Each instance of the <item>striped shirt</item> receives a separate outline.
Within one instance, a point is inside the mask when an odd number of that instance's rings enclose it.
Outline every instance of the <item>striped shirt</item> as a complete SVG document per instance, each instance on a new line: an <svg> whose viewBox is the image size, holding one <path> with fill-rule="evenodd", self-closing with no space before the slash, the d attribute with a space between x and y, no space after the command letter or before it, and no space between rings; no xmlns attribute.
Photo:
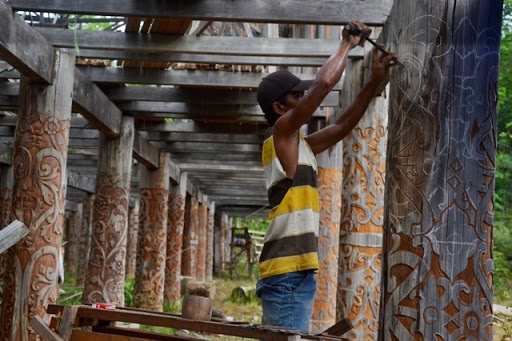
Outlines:
<svg viewBox="0 0 512 341"><path fill-rule="evenodd" d="M288 178L276 154L272 134L265 140L263 145L262 158L269 201L271 208L269 215L270 223L265 235L264 244L259 262L260 277L264 278L285 273L306 270L318 270L318 254L317 249L319 218L319 199L317 185L317 170L316 157L300 132L298 165L293 179Z"/></svg>

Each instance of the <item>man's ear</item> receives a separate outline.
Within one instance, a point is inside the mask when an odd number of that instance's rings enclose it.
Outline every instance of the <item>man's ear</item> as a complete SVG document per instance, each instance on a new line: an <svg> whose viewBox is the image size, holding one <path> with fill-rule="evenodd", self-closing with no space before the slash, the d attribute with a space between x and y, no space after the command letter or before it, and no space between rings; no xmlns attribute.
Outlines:
<svg viewBox="0 0 512 341"><path fill-rule="evenodd" d="M274 112L280 115L284 114L285 110L284 109L284 105L278 102L278 101L274 101L272 105L272 108Z"/></svg>

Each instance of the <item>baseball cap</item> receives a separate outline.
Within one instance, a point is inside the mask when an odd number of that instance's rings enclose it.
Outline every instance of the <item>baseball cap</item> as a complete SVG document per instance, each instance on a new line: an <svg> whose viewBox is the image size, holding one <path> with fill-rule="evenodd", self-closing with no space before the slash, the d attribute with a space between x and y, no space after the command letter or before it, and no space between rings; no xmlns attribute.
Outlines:
<svg viewBox="0 0 512 341"><path fill-rule="evenodd" d="M270 109L273 103L289 92L302 92L308 90L312 84L314 80L302 80L287 70L283 69L274 72L263 78L258 87L257 92L257 100L263 111Z"/></svg>

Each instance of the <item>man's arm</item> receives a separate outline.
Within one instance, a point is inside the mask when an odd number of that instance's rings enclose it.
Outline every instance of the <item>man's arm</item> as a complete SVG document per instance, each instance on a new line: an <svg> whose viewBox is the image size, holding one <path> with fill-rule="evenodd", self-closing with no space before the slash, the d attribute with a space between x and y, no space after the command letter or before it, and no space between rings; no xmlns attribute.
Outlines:
<svg viewBox="0 0 512 341"><path fill-rule="evenodd" d="M295 105L287 106L283 105L273 109L280 115L274 126L273 136L277 155L288 177L293 178L298 160L298 138L300 129L311 117L327 95L339 81L345 68L349 51L359 43L360 37L349 34L346 30L342 30L343 40L335 53L331 55L319 70L312 85L301 100ZM358 21L353 23L362 31L361 35L368 29Z"/></svg>
<svg viewBox="0 0 512 341"><path fill-rule="evenodd" d="M372 74L369 80L363 87L356 98L352 103L338 118L334 123L322 129L307 136L306 139L315 154L320 153L343 139L355 127L362 117L367 109L370 102L384 87L389 81L389 72L390 68L396 65L393 61L395 57L392 53L385 55L380 55L376 47L372 51Z"/></svg>

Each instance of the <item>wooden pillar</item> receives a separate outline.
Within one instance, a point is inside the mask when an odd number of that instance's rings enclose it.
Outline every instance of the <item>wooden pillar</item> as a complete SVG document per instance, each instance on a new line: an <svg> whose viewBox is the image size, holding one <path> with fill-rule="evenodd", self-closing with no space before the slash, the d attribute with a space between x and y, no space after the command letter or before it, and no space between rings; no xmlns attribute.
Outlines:
<svg viewBox="0 0 512 341"><path fill-rule="evenodd" d="M206 258L205 281L213 281L214 255L214 234L215 212L215 202L210 201L208 206L207 215L207 233Z"/></svg>
<svg viewBox="0 0 512 341"><path fill-rule="evenodd" d="M183 244L182 263L182 275L196 278L197 272L197 258L198 236L198 225L199 221L198 216L198 202L199 190L197 186L194 186L193 194L190 198L190 205L187 205L187 219L184 228Z"/></svg>
<svg viewBox="0 0 512 341"><path fill-rule="evenodd" d="M6 326L11 323L13 312L15 296L9 294L9 290L12 289L12 285L14 281L14 272L12 270L10 265L14 264L14 254L11 247L11 249L0 254L0 326L4 326ZM0 230L6 227L13 221L12 214L12 192L14 181L13 167L9 165L0 165ZM6 331L1 327L0 328L0 339L6 338L3 332Z"/></svg>
<svg viewBox="0 0 512 341"><path fill-rule="evenodd" d="M201 281L205 281L206 276L206 261L207 239L207 216L208 212L207 197L206 195L202 195L202 199L198 206L198 233L197 260L197 264L196 268L197 270L196 276L197 280Z"/></svg>
<svg viewBox="0 0 512 341"><path fill-rule="evenodd" d="M92 224L93 210L95 196L92 194L86 194L83 201L82 206L82 221L79 239L79 254L76 278L75 282L77 286L83 286L85 280L88 267L89 259L89 255L91 247Z"/></svg>
<svg viewBox="0 0 512 341"><path fill-rule="evenodd" d="M222 237L221 241L223 261L222 262L222 270L224 270L226 265L230 262L230 253L231 255L230 246L230 240L231 232L230 219L228 215L224 212L222 212L221 219L221 225Z"/></svg>
<svg viewBox="0 0 512 341"><path fill-rule="evenodd" d="M318 236L318 251L320 268L316 278L317 286L311 321L311 331L319 334L336 323L336 303L338 268L339 231L341 203L342 165L342 143L339 143L321 154L317 155L318 169L318 184L320 204L320 220Z"/></svg>
<svg viewBox="0 0 512 341"><path fill-rule="evenodd" d="M154 170L145 168L140 169L140 212L137 255L134 295L134 305L141 309L163 311L163 299L166 252L166 242L168 211L169 183L169 171L170 153L160 153L159 160L159 168Z"/></svg>
<svg viewBox="0 0 512 341"><path fill-rule="evenodd" d="M344 163L342 195L342 211L339 255L340 259L337 305L337 321L347 317L355 327L345 336L357 340L373 340L377 339L381 275L382 230L383 218L385 162L387 131L388 96L384 93L371 102L365 114L358 124L344 140ZM341 92L341 102L349 104L353 101L363 84L365 66L362 60L351 60L347 65L345 76L352 84Z"/></svg>
<svg viewBox="0 0 512 341"><path fill-rule="evenodd" d="M492 340L493 303L492 280L493 271L492 250L496 145L496 116L501 26L503 1L468 1L410 2L402 0L394 3L390 17L401 19L391 21L385 29L385 36L407 69L394 69L390 85L390 108L385 201L383 279L379 340Z"/></svg>
<svg viewBox="0 0 512 341"><path fill-rule="evenodd" d="M133 206L129 208L128 228L127 243L126 268L126 278L135 278L135 274L138 238L139 224L139 218L140 206L138 198L135 202Z"/></svg>
<svg viewBox="0 0 512 341"><path fill-rule="evenodd" d="M12 192L14 181L14 176L13 167L10 165L1 165L0 168L0 229L4 228L12 222Z"/></svg>
<svg viewBox="0 0 512 341"><path fill-rule="evenodd" d="M55 303L58 294L57 269L63 230L64 209L66 186L66 168L71 112L74 71L74 53L66 51L56 51L54 65L54 77L52 85L38 84L33 82L26 77L21 76L18 116L13 153L14 182L12 211L15 219L22 221L29 229L29 234L21 241L13 247L14 257L11 269L12 281L8 289L9 295L16 298L8 303L12 305L2 327L4 331L3 337L12 340L36 340L36 335L29 332L29 323L37 315L48 321L46 310L47 304Z"/></svg>
<svg viewBox="0 0 512 341"><path fill-rule="evenodd" d="M171 186L170 190L169 199L167 240L166 263L164 297L164 305L178 305L181 295L180 289L182 269L181 270L182 257L183 235L185 220L185 213L186 193L187 181L188 177L186 172L182 172L179 179L179 183Z"/></svg>
<svg viewBox="0 0 512 341"><path fill-rule="evenodd" d="M75 278L78 265L79 253L80 230L82 226L82 211L83 209L82 204L78 204L76 211L69 212L69 215L67 221L65 252L64 255L65 267L66 273Z"/></svg>
<svg viewBox="0 0 512 341"><path fill-rule="evenodd" d="M128 213L129 196L130 188L134 131L134 118L125 116L122 120L119 137L111 137L100 132L100 142L96 188L96 196L93 209L93 229L88 270L82 300L84 304L97 302L124 304L124 290Z"/></svg>

